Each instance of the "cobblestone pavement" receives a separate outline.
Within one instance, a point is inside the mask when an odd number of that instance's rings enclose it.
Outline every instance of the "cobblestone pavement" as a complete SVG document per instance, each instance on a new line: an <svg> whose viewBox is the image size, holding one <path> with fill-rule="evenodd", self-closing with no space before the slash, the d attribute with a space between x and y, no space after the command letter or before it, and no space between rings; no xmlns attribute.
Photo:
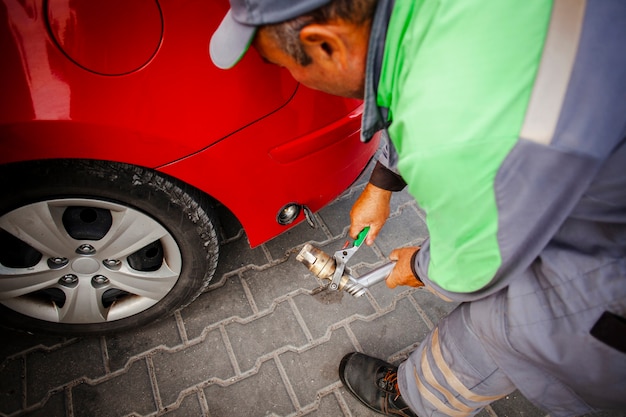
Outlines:
<svg viewBox="0 0 626 417"><path fill-rule="evenodd" d="M389 289L383 284L373 287L367 296L355 298L347 294L314 291L319 284L295 258L303 244L310 241L330 254L341 247L346 238L350 207L365 184L362 179L336 201L315 215L320 225L315 230L304 224L259 247L251 249L244 234L234 220L225 224L221 263L210 289L186 309L161 322L122 334L92 338L41 337L1 330L2 346L0 350L0 416L91 416L169 416L254 417L258 416L373 417L377 415L356 402L339 382L337 367L344 354L357 350L397 363L404 359L440 318L454 308L423 289ZM350 263L357 275L385 263L385 257L395 247L420 244L426 233L423 218L414 201L404 192L393 196L391 217L373 247L363 247ZM512 416L541 417L545 415L516 392L481 411L480 417Z"/></svg>

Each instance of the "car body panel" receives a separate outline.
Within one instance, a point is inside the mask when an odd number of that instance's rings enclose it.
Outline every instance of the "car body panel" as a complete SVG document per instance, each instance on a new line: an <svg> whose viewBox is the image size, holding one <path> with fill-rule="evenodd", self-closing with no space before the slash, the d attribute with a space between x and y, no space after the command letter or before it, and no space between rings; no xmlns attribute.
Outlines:
<svg viewBox="0 0 626 417"><path fill-rule="evenodd" d="M0 7L0 19L6 22L0 30L0 47L5 57L0 84L4 97L1 105L0 124L18 124L11 129L20 131L20 122L45 121L69 121L96 130L101 126L121 133L120 144L136 140L148 143L163 143L167 149L164 155L155 147L143 149L143 157L150 159L143 164L154 167L195 152L283 106L294 94L297 84L288 74L269 65L260 65L258 57L253 54L243 61L240 67L226 72L213 66L208 55L208 41L212 27L220 23L217 11L225 10L224 2L188 1L169 0L160 2L164 15L164 35L159 50L149 64L133 72L117 76L100 75L75 64L56 44L48 32L40 1L1 0L5 8ZM110 4L103 1L81 0L70 4ZM94 38L82 33L75 33L74 38ZM250 97L264 97L250 106ZM53 4L66 0L50 0L48 8ZM71 141L74 132L71 127L68 133ZM119 149L117 159L125 159ZM89 147L107 144L95 144L92 140ZM138 25L136 32L141 32L142 26ZM102 22L96 29L106 25Z"/></svg>
<svg viewBox="0 0 626 417"><path fill-rule="evenodd" d="M285 226L279 225L276 219L281 208L288 203L304 204L313 211L319 210L353 182L371 158L378 145L378 140L374 140L366 145L360 142L360 122L361 106L348 117L337 121L331 130L324 130L301 136L275 147L270 143L258 140L259 136L272 129L278 123L272 115L218 143L210 149L159 170L175 177L193 178L191 184L203 190L210 190L210 194L235 214L247 232L249 241L253 247L286 230ZM187 175L201 171L223 173L225 175L211 176ZM337 130L348 133L339 140L336 136ZM327 143L325 147L316 146L318 142ZM282 118L282 123L289 124L289 119Z"/></svg>
<svg viewBox="0 0 626 417"><path fill-rule="evenodd" d="M164 22L159 3L154 0L118 0L96 1L50 0L45 3L44 15L52 38L63 53L77 65L96 74L109 75L120 75L130 73L143 67L154 57L162 42L164 33ZM141 30L137 30L139 20Z"/></svg>
<svg viewBox="0 0 626 417"><path fill-rule="evenodd" d="M0 81L0 163L57 158L92 159L121 162L159 170L201 190L231 210L243 225L253 247L288 229L276 223L276 215L283 205L293 201L317 211L344 190L361 172L377 148L377 140L362 145L359 140L361 101L329 96L298 85L286 70L264 63L252 49L233 70L223 71L212 65L208 53L209 38L228 8L227 0L139 0L132 2L113 0L0 0L0 51L3 57ZM117 19L124 9L124 19Z"/></svg>

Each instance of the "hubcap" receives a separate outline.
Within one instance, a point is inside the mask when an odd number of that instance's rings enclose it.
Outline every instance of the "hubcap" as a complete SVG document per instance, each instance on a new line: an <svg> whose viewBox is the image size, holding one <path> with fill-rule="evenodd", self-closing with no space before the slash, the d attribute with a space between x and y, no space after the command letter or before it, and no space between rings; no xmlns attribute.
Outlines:
<svg viewBox="0 0 626 417"><path fill-rule="evenodd" d="M99 323L121 319L137 314L158 303L172 290L180 275L182 267L181 252L173 237L162 225L146 214L122 205L93 199L60 199L30 204L0 216L0 304L32 318L60 323L75 324Z"/></svg>

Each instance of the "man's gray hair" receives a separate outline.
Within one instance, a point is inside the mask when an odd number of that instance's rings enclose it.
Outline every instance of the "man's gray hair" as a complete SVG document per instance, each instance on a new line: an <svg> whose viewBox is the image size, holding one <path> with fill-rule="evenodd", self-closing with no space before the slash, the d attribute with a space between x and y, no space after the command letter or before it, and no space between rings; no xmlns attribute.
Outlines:
<svg viewBox="0 0 626 417"><path fill-rule="evenodd" d="M378 0L333 0L327 5L319 8L309 13L281 23L263 26L262 30L276 42L285 53L294 58L297 63L303 66L309 65L312 61L311 57L307 55L300 40L300 32L305 26L316 23L321 24L338 19L357 25L361 25L371 20L374 14L376 6Z"/></svg>

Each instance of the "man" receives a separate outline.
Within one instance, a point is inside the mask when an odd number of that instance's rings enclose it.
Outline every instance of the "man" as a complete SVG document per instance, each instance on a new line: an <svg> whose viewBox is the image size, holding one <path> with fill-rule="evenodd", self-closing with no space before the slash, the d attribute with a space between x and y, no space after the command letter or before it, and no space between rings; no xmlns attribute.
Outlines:
<svg viewBox="0 0 626 417"><path fill-rule="evenodd" d="M359 353L348 354L340 363L340 377L347 389L369 408L386 415L474 415L489 403L518 389L531 401L556 416L581 415L601 408L626 409L626 126L626 3L622 0L559 0L549 1L481 0L436 1L432 0L231 0L231 9L211 40L210 53L217 67L233 67L252 43L263 59L286 68L303 84L329 93L365 99L362 135L365 142L377 131L385 128L392 139L352 211L350 234L353 238L364 226L372 226L367 242L371 245L388 216L390 193L406 186L426 213L429 237L420 248L399 248L389 255L397 264L386 284L424 286L445 299L462 301L399 367Z"/></svg>

